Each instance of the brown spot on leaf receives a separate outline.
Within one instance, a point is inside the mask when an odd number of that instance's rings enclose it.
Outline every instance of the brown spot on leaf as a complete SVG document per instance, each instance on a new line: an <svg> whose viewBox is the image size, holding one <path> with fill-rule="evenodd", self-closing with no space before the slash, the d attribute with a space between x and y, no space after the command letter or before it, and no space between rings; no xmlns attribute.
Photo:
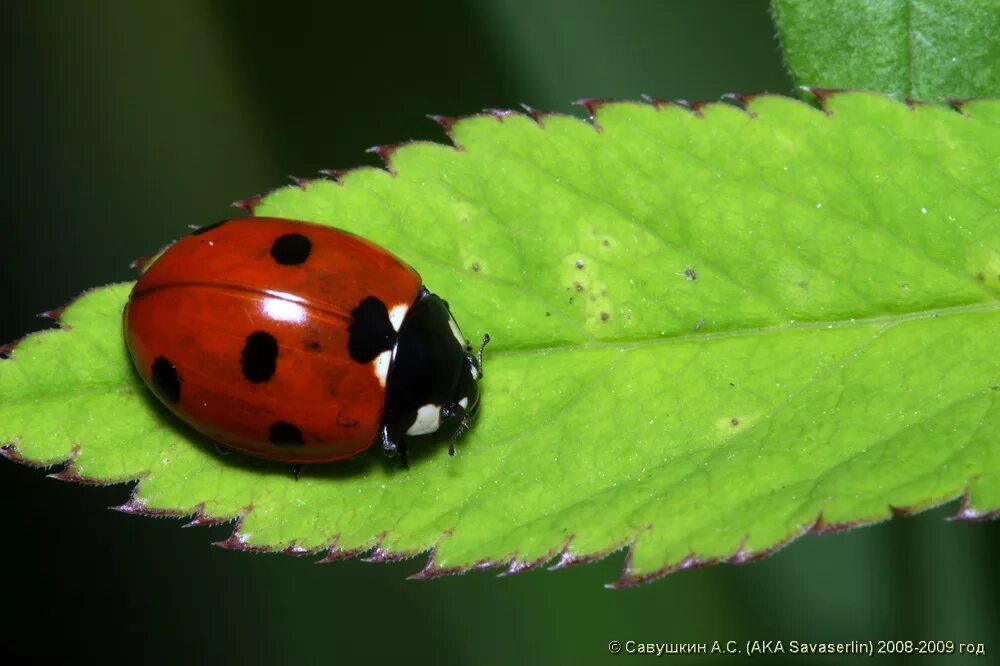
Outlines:
<svg viewBox="0 0 1000 666"><path fill-rule="evenodd" d="M610 317L609 313L605 312L600 312L600 317L602 321L608 321Z"/></svg>
<svg viewBox="0 0 1000 666"><path fill-rule="evenodd" d="M737 417L733 417L730 422L731 425L735 427L740 425L740 421Z"/></svg>
<svg viewBox="0 0 1000 666"><path fill-rule="evenodd" d="M687 280L692 281L696 280L698 276L696 270L693 268L689 267L684 270L684 275Z"/></svg>
<svg viewBox="0 0 1000 666"><path fill-rule="evenodd" d="M481 269L481 265L477 262L473 262L470 267L473 272L479 272Z"/></svg>

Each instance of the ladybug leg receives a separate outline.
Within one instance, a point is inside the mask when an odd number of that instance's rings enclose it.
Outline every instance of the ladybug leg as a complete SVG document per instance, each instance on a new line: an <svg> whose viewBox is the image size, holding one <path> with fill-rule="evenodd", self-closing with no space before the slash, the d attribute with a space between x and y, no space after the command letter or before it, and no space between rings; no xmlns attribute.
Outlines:
<svg viewBox="0 0 1000 666"><path fill-rule="evenodd" d="M400 436L398 442L394 440L387 425L383 425L380 436L384 452L388 456L393 457L399 453L401 462L400 468L408 468L408 461L407 450L404 439Z"/></svg>
<svg viewBox="0 0 1000 666"><path fill-rule="evenodd" d="M301 463L293 465L292 469L292 473L296 481L298 481L302 470L305 465Z"/></svg>

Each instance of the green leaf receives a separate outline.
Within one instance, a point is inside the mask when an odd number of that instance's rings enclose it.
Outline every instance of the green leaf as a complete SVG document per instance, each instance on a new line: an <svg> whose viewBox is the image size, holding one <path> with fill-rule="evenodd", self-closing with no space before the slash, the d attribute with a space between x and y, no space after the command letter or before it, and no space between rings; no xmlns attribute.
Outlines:
<svg viewBox="0 0 1000 666"><path fill-rule="evenodd" d="M383 244L420 269L429 288L445 295L470 338L489 331L482 415L452 459L442 446L415 449L410 470L402 471L376 451L351 461L310 467L296 483L287 467L218 453L158 408L131 371L119 330L129 284L89 292L64 312L64 329L29 336L0 367L0 437L15 441L7 455L44 466L70 460L64 476L106 482L142 479L123 511L196 515L196 521L240 519L229 546L344 556L372 549L376 560L434 550L422 577L490 564L516 571L552 561L565 566L631 546L620 585L643 581L682 566L763 556L798 535L876 521L964 496L960 517L983 517L1000 510L1000 210L1000 102L981 100L956 110L922 105L912 108L877 95L850 93L826 97L827 113L782 97L748 99L748 110L715 103L692 110L673 105L595 104L597 127L565 116L482 115L445 123L459 149L428 143L381 149L393 172L367 168L274 191L257 203L255 213L311 220L350 229Z"/></svg>
<svg viewBox="0 0 1000 666"><path fill-rule="evenodd" d="M854 88L871 90L913 99L933 100L995 96L1000 94L1000 3L962 0L846 0L838 2L818 2L810 0L773 0L772 9L787 63L798 84L823 88Z"/></svg>

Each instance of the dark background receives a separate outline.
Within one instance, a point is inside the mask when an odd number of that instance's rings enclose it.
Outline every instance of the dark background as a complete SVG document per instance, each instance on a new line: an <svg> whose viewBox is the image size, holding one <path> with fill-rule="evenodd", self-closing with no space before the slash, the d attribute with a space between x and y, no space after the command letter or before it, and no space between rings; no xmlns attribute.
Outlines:
<svg viewBox="0 0 1000 666"><path fill-rule="evenodd" d="M87 287L135 277L127 264L196 226L230 216L229 202L325 169L378 163L364 148L413 138L444 139L425 113L459 115L523 102L542 109L579 113L569 102L584 97L715 99L729 91L792 92L764 2L463 1L431 3L145 2L5 2L2 24L4 119L0 208L1 342L46 325L33 314L62 304ZM998 524L946 524L955 506L853 532L803 539L760 563L681 572L637 589L610 592L600 585L616 578L624 560L621 552L591 566L498 579L484 572L430 582L405 581L423 561L385 565L351 561L317 567L307 558L226 552L208 545L227 536L228 527L180 529L180 521L130 517L105 509L127 499L128 486L88 488L44 478L43 472L0 461L4 617L0 654L160 663L202 660L246 663L410 660L440 663L585 662L608 660L607 641L934 639L981 641L1000 651L997 566Z"/></svg>

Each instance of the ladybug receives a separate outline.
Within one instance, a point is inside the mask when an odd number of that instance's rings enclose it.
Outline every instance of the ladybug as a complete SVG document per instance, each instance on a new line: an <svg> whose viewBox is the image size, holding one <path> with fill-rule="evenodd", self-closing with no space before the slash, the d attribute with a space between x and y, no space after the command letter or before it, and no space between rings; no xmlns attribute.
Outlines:
<svg viewBox="0 0 1000 666"><path fill-rule="evenodd" d="M446 302L423 286L420 274L385 249L348 232L316 224L275 218L253 217L226 221L198 229L172 245L151 264L135 285L123 312L124 335L135 367L157 398L186 423L221 445L255 457L297 464L331 461L357 455L378 441L388 455L398 454L406 468L408 437L435 434L455 439L468 427L479 406L478 382L482 376L482 349L490 338L485 335L477 356L459 330Z"/></svg>

